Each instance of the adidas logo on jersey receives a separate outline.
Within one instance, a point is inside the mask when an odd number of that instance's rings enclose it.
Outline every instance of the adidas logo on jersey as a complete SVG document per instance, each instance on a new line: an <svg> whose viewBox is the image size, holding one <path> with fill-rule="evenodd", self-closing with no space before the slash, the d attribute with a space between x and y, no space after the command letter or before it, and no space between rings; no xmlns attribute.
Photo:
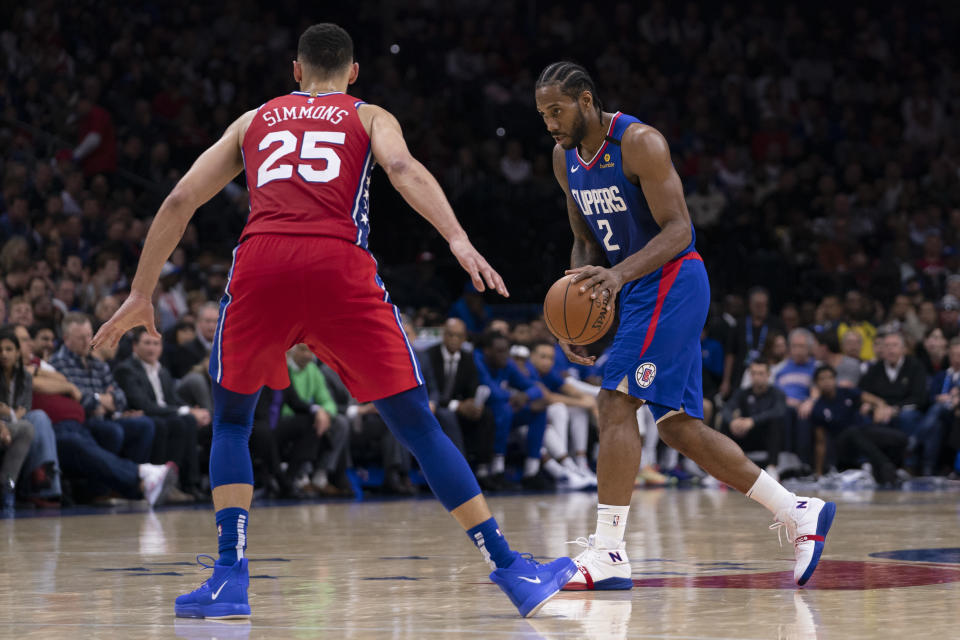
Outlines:
<svg viewBox="0 0 960 640"><path fill-rule="evenodd" d="M616 185L612 187L580 190L572 189L571 193L585 215L590 215L603 213L607 214L617 212L627 211L627 207Z"/></svg>

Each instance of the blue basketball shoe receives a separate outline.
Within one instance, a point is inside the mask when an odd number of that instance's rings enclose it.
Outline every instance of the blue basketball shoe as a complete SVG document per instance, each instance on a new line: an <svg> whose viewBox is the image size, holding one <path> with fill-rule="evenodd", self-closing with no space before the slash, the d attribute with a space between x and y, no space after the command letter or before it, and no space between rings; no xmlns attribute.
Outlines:
<svg viewBox="0 0 960 640"><path fill-rule="evenodd" d="M211 562L215 561L211 556L199 555L196 561L204 567L213 569L213 575L196 590L177 597L175 603L175 613L177 617L217 619L248 618L252 612L248 603L247 591L249 584L248 560L244 558L230 566L207 564L200 558L209 558Z"/></svg>
<svg viewBox="0 0 960 640"><path fill-rule="evenodd" d="M564 557L545 564L541 564L533 560L530 554L514 552L515 556L514 561L508 567L495 569L490 575L490 579L500 587L518 609L522 617L531 617L571 579L577 571L577 567L571 559Z"/></svg>

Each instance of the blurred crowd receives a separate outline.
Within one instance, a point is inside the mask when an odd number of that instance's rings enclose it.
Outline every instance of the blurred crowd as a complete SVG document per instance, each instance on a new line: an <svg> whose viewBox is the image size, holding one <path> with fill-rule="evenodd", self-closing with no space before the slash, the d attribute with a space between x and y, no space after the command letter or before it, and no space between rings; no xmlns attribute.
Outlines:
<svg viewBox="0 0 960 640"><path fill-rule="evenodd" d="M537 319L537 301L566 265L572 240L549 161L551 143L533 106L533 82L543 65L562 57L582 63L594 74L604 109L626 111L659 128L669 140L714 291L714 309L703 337L705 393L710 422L759 452L770 467L814 473L865 467L880 483L895 484L909 474L948 474L955 464L960 280L960 69L949 37L959 25L957 8L934 2L832 11L813 5L730 2L708 6L697 3L508 3L419 0L324 8L324 15L307 15L291 0L208 5L42 1L0 8L0 305L2 376L2 493L47 502L63 493L62 477L79 500L114 495L186 500L205 496L203 447L209 447L209 386L204 365L215 331L217 306L248 205L242 176L200 209L162 273L155 301L163 341L130 335L116 353L84 354L80 342L122 303L155 209L197 155L239 114L295 87L290 74L298 34L313 21L334 20L352 32L362 73L353 92L396 113L414 153L437 175L476 244L504 275L513 295L509 306L472 292L439 236L405 206L382 176L373 182L371 244L394 300L408 313L417 344L436 351L450 332L466 335L434 357L438 417L490 488L590 483L592 373L568 368L556 351L551 375L540 373L551 338ZM409 494L412 465L369 407L352 403L328 368L297 347L288 355L295 389L262 394L262 425L252 440L259 487L271 495L346 494L365 480L355 469L384 469L383 487ZM476 387L447 398L443 366L456 353L479 368ZM683 462L658 456L650 436L644 476L655 483ZM524 450L524 433L546 415L545 453ZM497 379L504 348L522 379ZM155 486L167 461L180 470L176 486ZM524 395L476 392L492 381ZM641 414L639 429L656 434ZM760 404L773 413L751 415Z"/></svg>

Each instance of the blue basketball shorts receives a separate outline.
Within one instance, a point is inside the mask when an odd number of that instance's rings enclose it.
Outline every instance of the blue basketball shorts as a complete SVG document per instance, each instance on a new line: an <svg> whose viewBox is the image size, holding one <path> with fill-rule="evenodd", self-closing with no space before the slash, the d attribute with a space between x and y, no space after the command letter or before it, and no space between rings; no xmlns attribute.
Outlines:
<svg viewBox="0 0 960 640"><path fill-rule="evenodd" d="M678 257L643 279L629 283L621 290L618 303L620 322L604 371L602 388L623 392L642 400L648 405L657 421L680 412L699 419L703 418L701 333L706 321L710 299L709 283L702 258L694 251Z"/></svg>

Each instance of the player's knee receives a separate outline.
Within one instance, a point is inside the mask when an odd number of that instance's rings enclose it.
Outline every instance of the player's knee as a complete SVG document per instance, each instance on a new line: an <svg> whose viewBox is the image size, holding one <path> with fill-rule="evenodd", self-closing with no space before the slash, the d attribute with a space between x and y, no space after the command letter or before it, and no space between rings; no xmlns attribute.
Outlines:
<svg viewBox="0 0 960 640"><path fill-rule="evenodd" d="M607 390L601 390L598 399L599 420L598 427L601 432L610 431L626 431L637 432L636 412L638 407L638 402L632 397L618 392Z"/></svg>

